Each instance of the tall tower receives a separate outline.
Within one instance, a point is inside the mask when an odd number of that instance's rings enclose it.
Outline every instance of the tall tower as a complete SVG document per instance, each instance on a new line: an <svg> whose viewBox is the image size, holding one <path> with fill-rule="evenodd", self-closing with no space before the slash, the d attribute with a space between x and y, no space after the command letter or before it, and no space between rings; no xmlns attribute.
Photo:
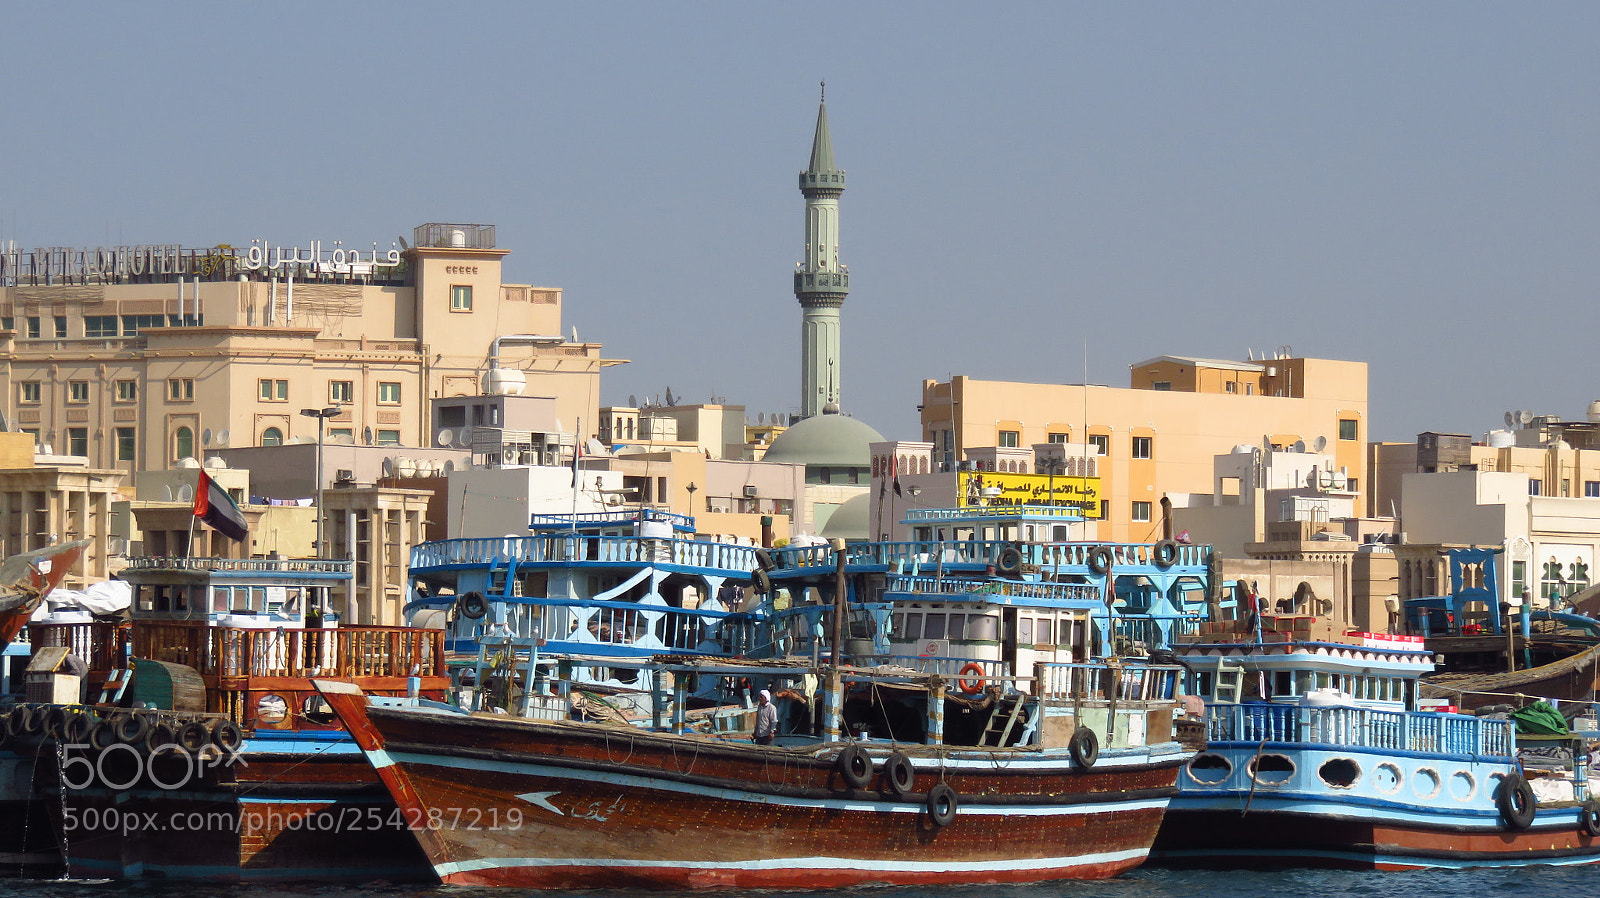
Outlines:
<svg viewBox="0 0 1600 898"><path fill-rule="evenodd" d="M809 167L799 174L799 188L806 202L805 253L794 274L794 292L803 310L801 342L801 390L800 415L803 419L838 410L840 383L841 308L848 292L848 268L840 264L838 248L839 232L838 198L845 189L845 172L836 168L827 119L824 93L820 104Z"/></svg>

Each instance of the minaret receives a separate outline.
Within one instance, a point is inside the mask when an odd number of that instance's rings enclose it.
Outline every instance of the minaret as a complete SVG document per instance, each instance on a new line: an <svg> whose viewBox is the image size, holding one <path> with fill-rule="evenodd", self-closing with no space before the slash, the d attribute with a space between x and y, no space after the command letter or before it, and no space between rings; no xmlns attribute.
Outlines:
<svg viewBox="0 0 1600 898"><path fill-rule="evenodd" d="M848 269L839 263L838 241L839 237L838 199L845 187L845 172L836 168L827 119L824 91L818 115L809 168L799 174L799 188L806 201L805 254L794 275L794 292L803 310L801 342L802 361L800 418L808 418L826 412L838 412L840 389L840 310L848 292Z"/></svg>

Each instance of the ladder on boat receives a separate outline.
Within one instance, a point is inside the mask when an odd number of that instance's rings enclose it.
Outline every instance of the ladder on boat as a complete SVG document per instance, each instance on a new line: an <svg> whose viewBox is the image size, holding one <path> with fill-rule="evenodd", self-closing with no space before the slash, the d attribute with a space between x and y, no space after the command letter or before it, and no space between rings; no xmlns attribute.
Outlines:
<svg viewBox="0 0 1600 898"><path fill-rule="evenodd" d="M1019 721L1026 697L1023 693L1016 693L1008 696L1001 696L992 709L986 729L980 740L980 745L992 745L996 747L1002 747L1006 745Z"/></svg>

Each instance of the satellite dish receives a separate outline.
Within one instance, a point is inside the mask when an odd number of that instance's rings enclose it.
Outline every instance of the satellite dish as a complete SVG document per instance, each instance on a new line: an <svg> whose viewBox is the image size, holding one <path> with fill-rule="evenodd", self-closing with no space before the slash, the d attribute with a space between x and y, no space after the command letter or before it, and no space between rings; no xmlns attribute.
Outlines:
<svg viewBox="0 0 1600 898"><path fill-rule="evenodd" d="M202 432L202 442L205 447L212 447L214 444L214 435L212 429L206 427Z"/></svg>
<svg viewBox="0 0 1600 898"><path fill-rule="evenodd" d="M448 428L438 430L435 440L435 445L442 448L447 448L453 445L454 433Z"/></svg>
<svg viewBox="0 0 1600 898"><path fill-rule="evenodd" d="M470 447L472 443L473 427L462 427L457 433L457 445L461 447Z"/></svg>
<svg viewBox="0 0 1600 898"><path fill-rule="evenodd" d="M638 405L638 401L635 394L630 394L628 398L629 406L636 409Z"/></svg>
<svg viewBox="0 0 1600 898"><path fill-rule="evenodd" d="M111 554L116 555L124 554L127 550L127 541L126 537L114 536L108 540L108 548Z"/></svg>
<svg viewBox="0 0 1600 898"><path fill-rule="evenodd" d="M187 502L193 499L193 487L188 484L182 484L178 490L177 497L179 501Z"/></svg>
<svg viewBox="0 0 1600 898"><path fill-rule="evenodd" d="M170 485L164 485L162 489L163 491L163 501L173 501L174 499L172 488Z"/></svg>
<svg viewBox="0 0 1600 898"><path fill-rule="evenodd" d="M1533 420L1534 416L1531 410L1524 409L1518 412L1519 420L1521 424L1526 425L1530 424Z"/></svg>
<svg viewBox="0 0 1600 898"><path fill-rule="evenodd" d="M1297 440L1292 447L1292 451L1299 453L1304 453L1306 450L1306 443L1302 440Z"/></svg>
<svg viewBox="0 0 1600 898"><path fill-rule="evenodd" d="M401 236L396 238L403 251L409 251L409 246L407 242L403 236Z"/></svg>
<svg viewBox="0 0 1600 898"><path fill-rule="evenodd" d="M1515 427L1518 422L1517 414L1513 411L1506 411L1503 418L1506 427Z"/></svg>
<svg viewBox="0 0 1600 898"><path fill-rule="evenodd" d="M387 478L394 476L394 462L392 457L385 457L382 461L381 467L383 476Z"/></svg>
<svg viewBox="0 0 1600 898"><path fill-rule="evenodd" d="M455 471L455 465L453 460L446 460L443 465L442 472L447 476Z"/></svg>
<svg viewBox="0 0 1600 898"><path fill-rule="evenodd" d="M228 445L230 437L230 431L227 429L223 429L215 435L216 446L223 447Z"/></svg>
<svg viewBox="0 0 1600 898"><path fill-rule="evenodd" d="M1323 452L1327 445L1327 438L1324 436L1317 436L1313 444L1313 451L1319 453Z"/></svg>

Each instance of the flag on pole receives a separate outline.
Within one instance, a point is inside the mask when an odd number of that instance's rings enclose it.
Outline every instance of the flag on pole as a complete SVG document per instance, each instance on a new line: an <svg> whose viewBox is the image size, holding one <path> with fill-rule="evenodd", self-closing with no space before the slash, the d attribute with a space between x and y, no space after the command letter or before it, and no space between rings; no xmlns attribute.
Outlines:
<svg viewBox="0 0 1600 898"><path fill-rule="evenodd" d="M232 540L241 541L249 534L243 513L226 491L218 485L201 468L193 508L193 515Z"/></svg>
<svg viewBox="0 0 1600 898"><path fill-rule="evenodd" d="M898 470L898 456L891 456L890 463L890 473L892 481L892 486L894 494L898 497L903 497L902 487L900 482Z"/></svg>

